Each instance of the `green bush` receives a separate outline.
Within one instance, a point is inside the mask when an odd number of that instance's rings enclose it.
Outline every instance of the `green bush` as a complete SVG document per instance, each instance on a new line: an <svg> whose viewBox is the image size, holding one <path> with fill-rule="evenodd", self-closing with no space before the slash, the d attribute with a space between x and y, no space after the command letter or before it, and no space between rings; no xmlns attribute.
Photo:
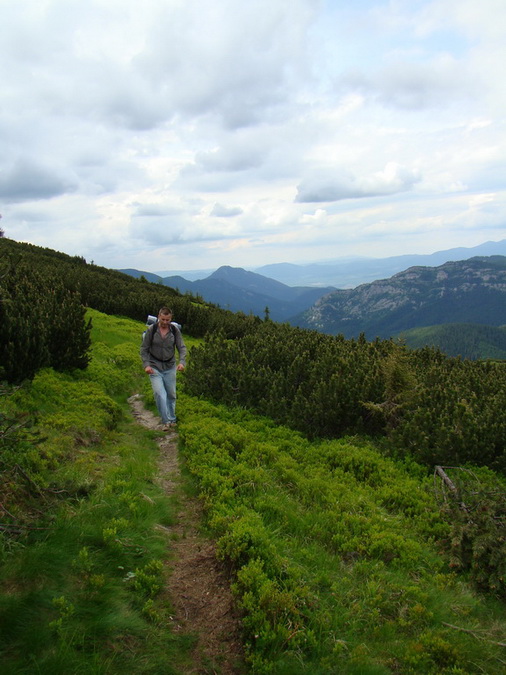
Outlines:
<svg viewBox="0 0 506 675"><path fill-rule="evenodd" d="M85 311L78 293L69 289L54 270L32 266L26 258L12 254L3 256L0 261L0 378L10 383L18 383L33 377L40 368L51 367L61 371L85 368L89 361L90 335L91 325L84 320Z"/></svg>
<svg viewBox="0 0 506 675"><path fill-rule="evenodd" d="M448 495L443 504L443 511L452 525L452 535L447 540L447 548L452 558L452 567L469 573L470 577L479 588L493 593L506 600L506 481L498 479L496 475L483 469L477 470L449 469L456 491Z"/></svg>
<svg viewBox="0 0 506 675"><path fill-rule="evenodd" d="M506 367L504 363L482 363L449 358L432 348L411 351L390 340L367 342L363 339L349 340L267 322L243 337L232 341L219 334L210 335L202 346L194 350L185 378L188 391L228 405L244 407L301 431L311 438L333 438L348 434L367 434L377 438L386 437L398 456L411 457L428 465L473 463L488 466L497 471L506 472Z"/></svg>

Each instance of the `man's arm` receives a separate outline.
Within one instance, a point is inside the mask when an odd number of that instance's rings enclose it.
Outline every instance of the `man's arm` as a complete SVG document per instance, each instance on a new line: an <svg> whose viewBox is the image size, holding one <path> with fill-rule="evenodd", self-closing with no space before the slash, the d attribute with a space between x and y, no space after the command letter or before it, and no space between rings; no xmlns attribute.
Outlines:
<svg viewBox="0 0 506 675"><path fill-rule="evenodd" d="M175 344L178 351L179 357L179 363L177 367L178 370L183 370L186 366L186 356L187 350L180 330L175 325Z"/></svg>

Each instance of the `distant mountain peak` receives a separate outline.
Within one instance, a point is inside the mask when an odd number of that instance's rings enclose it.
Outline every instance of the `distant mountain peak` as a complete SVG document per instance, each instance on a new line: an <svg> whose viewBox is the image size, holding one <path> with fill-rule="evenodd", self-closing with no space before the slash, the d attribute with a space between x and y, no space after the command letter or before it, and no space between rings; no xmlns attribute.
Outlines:
<svg viewBox="0 0 506 675"><path fill-rule="evenodd" d="M232 285L252 291L268 295L284 293L288 287L283 283L257 273L240 268L229 266L222 266L207 278L209 279L218 279L226 281Z"/></svg>

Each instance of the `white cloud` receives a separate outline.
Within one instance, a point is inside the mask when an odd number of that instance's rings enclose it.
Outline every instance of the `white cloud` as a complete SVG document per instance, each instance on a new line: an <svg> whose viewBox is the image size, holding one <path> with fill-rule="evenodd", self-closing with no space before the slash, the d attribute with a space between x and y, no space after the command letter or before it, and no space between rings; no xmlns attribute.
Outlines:
<svg viewBox="0 0 506 675"><path fill-rule="evenodd" d="M257 168L262 164L264 149L261 147L252 147L242 148L235 146L224 148L215 148L211 150L197 153L195 159L197 165L201 170L213 172L218 171L225 171L234 172Z"/></svg>
<svg viewBox="0 0 506 675"><path fill-rule="evenodd" d="M2 79L2 104L0 108L0 208L5 235L85 256L107 266L158 269L208 268L232 262L242 266L336 255L423 252L506 237L506 192L501 180L506 164L506 89L503 84L503 64L506 57L506 4L500 0L420 0L414 3L367 0L356 4L318 0L251 0L245 4L232 0L57 0L0 2L0 72Z"/></svg>
<svg viewBox="0 0 506 675"><path fill-rule="evenodd" d="M211 216L223 218L228 218L240 215L243 213L243 209L239 207L232 207L223 205L219 203L215 203L211 211Z"/></svg>

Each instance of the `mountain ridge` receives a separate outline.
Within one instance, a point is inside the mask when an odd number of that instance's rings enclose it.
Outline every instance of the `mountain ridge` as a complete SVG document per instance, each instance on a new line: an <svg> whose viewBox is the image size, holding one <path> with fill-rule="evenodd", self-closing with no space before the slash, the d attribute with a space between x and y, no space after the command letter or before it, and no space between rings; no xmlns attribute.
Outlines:
<svg viewBox="0 0 506 675"><path fill-rule="evenodd" d="M252 271L225 265L216 270L205 279L192 282L179 275L163 278L153 274L130 270L126 272L199 296L206 301L237 312L253 313L260 317L269 315L275 321L287 321L293 325L353 338L363 332L369 340L378 337L396 337L407 331L422 329L433 326L438 335L426 333L428 339L435 342L444 351L457 352L464 357L475 358L476 348L469 339L460 348L454 337L454 328L437 330L438 326L464 324L477 335L481 334L479 326L506 324L503 310L505 297L503 293L480 282L480 287L472 283L472 269L478 259L481 265L493 265L493 261L505 260L504 256L476 256L460 261L449 261L440 266L414 265L386 278L379 278L351 289L340 289L333 287L290 286ZM398 256L393 260L435 260L476 250L500 250L505 242L487 242L474 249L452 249L425 256ZM439 287L429 280L439 274L445 276L452 269L458 271L459 278L453 278L453 289ZM501 359L500 346L491 344L501 338L488 333L490 344L478 351L487 358L496 356ZM282 268L297 271L297 266L290 263L279 263ZM409 347L414 338L409 333L405 339ZM376 295L382 303L376 307L372 301ZM346 312L341 305L346 299ZM475 337L482 344L482 338Z"/></svg>
<svg viewBox="0 0 506 675"><path fill-rule="evenodd" d="M119 270L137 278L144 277L149 281L162 284L178 290L180 292L202 297L206 301L235 312L250 313L262 317L266 314L266 307L270 318L276 321L285 321L311 306L323 295L334 290L334 287L293 287L244 269L227 266L222 266L205 279L193 281L188 280L179 275L162 278L154 274L131 269Z"/></svg>
<svg viewBox="0 0 506 675"><path fill-rule="evenodd" d="M290 286L332 286L338 288L353 288L361 284L392 276L412 266L421 265L437 266L449 261L468 259L475 256L506 255L506 239L495 242L488 241L473 247L460 247L437 251L430 254L406 254L382 258L356 257L346 257L303 264L289 263L285 262L273 263L258 267L248 268L248 270ZM180 276L188 280L200 280L212 274L213 270L179 270L155 273L158 280L171 276ZM143 273L146 278L148 273Z"/></svg>
<svg viewBox="0 0 506 675"><path fill-rule="evenodd" d="M498 242L489 241L472 248L459 247L435 252L431 254L406 254L382 258L366 258L346 259L303 265L295 265L283 263L267 265L256 269L257 273L264 274L289 285L292 279L297 279L299 284L310 285L317 283L324 285L332 285L338 288L353 288L361 284L391 276L410 267L419 265L436 266L452 261L462 260L477 256L506 255L506 239Z"/></svg>
<svg viewBox="0 0 506 675"><path fill-rule="evenodd" d="M354 289L339 289L323 297L311 308L292 320L293 325L332 334L342 334L349 339L364 333L368 339L392 337L403 331L424 326L452 323L472 323L496 326L506 324L506 256L477 257L462 261L448 262L437 267L414 266L389 278L362 285Z"/></svg>

